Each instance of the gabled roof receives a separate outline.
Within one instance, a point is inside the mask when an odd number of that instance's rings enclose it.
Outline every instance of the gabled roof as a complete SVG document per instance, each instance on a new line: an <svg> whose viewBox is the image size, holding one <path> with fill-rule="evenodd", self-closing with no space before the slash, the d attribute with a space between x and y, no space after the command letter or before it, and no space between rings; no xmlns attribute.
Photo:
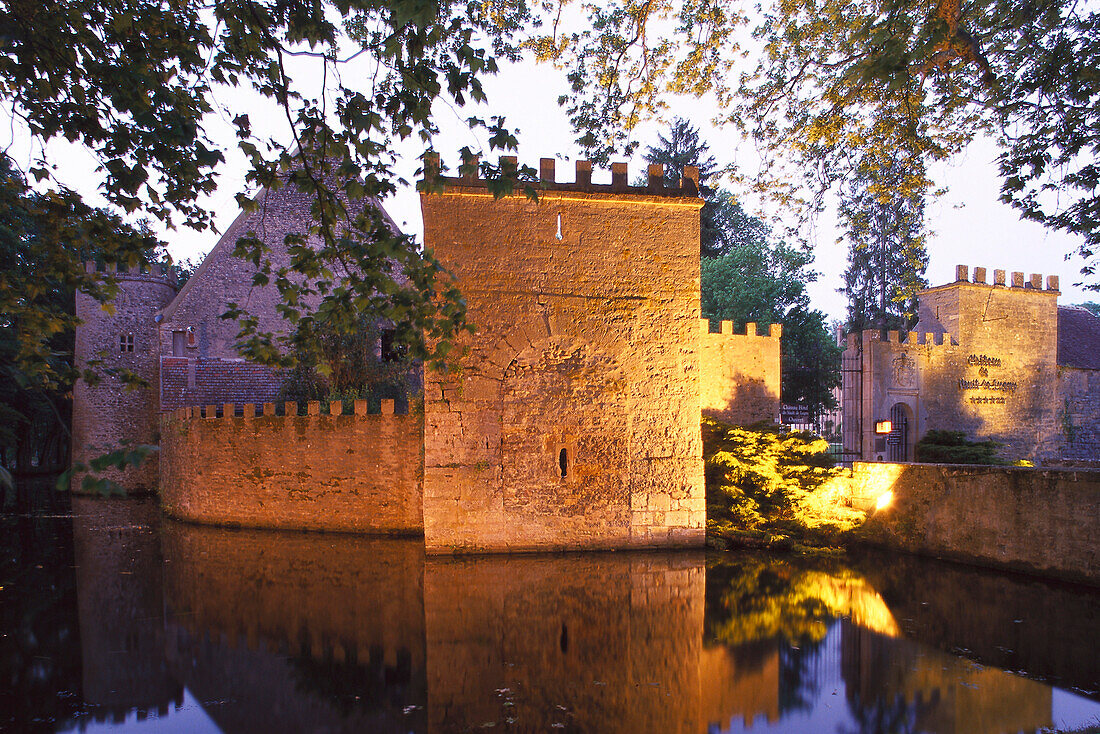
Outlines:
<svg viewBox="0 0 1100 734"><path fill-rule="evenodd" d="M1058 306L1058 344L1057 365L1082 369L1100 369L1100 318L1085 308L1078 306Z"/></svg>
<svg viewBox="0 0 1100 734"><path fill-rule="evenodd" d="M282 238L285 228L303 235L313 223L313 216L310 210L310 195L300 193L292 186L287 185L273 192L265 188L252 197L257 207L254 211L241 211L200 264L172 301L161 312L164 320L171 320L181 304L187 301L191 291L206 280L206 272L212 264L222 259L232 257L238 240L252 230L263 239L270 248L283 249ZM387 227L395 234L400 234L400 229L378 200L368 196L357 204L364 209L371 207L380 212ZM273 211L267 210L270 201Z"/></svg>

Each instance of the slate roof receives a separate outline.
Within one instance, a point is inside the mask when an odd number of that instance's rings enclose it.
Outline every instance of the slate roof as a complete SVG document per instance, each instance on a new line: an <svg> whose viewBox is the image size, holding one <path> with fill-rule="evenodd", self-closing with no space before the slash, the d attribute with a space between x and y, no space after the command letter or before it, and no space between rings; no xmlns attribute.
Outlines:
<svg viewBox="0 0 1100 734"><path fill-rule="evenodd" d="M1058 344L1057 365L1082 369L1100 369L1100 318L1083 307L1075 306L1058 306Z"/></svg>

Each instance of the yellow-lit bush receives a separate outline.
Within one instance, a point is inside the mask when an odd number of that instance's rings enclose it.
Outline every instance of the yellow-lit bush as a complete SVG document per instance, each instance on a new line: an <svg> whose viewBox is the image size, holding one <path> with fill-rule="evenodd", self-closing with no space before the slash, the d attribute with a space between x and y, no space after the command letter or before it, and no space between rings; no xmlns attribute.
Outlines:
<svg viewBox="0 0 1100 734"><path fill-rule="evenodd" d="M789 541L793 538L833 540L838 533L856 527L865 515L849 506L845 471L834 466L825 440L806 432L782 433L774 426L734 427L705 418L702 425L707 489L708 531L711 535L733 539L757 539L772 543Z"/></svg>

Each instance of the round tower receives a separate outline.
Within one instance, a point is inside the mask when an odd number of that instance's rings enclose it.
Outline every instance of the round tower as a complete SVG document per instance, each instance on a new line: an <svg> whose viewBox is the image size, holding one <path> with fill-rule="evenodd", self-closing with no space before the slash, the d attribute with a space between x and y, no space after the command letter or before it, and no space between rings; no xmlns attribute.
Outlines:
<svg viewBox="0 0 1100 734"><path fill-rule="evenodd" d="M73 389L72 454L74 463L87 461L128 444L156 444L158 439L159 391L159 341L157 315L174 297L176 288L168 276L160 272L112 272L118 284L117 296L110 303L113 313L89 295L78 291L74 311L82 323L75 330L74 364L78 370L93 369L100 378L94 385L79 379ZM157 484L157 463L155 454L139 466L120 471L111 468L99 474L116 482L130 493L155 491ZM147 386L128 386L118 373L127 370L145 381ZM75 473L72 482L72 490L79 493L83 474ZM88 272L94 272L94 264L88 264Z"/></svg>

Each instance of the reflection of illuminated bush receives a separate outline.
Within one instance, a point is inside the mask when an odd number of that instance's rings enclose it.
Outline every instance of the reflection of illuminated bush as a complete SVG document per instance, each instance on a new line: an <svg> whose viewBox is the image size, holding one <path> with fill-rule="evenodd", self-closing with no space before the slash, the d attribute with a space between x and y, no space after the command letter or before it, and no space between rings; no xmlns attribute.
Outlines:
<svg viewBox="0 0 1100 734"><path fill-rule="evenodd" d="M743 428L726 425L704 417L703 436L707 491L708 531L713 535L728 536L749 533L780 536L814 529L835 532L850 529L863 520L863 514L848 507L846 487L842 478L843 470L835 468L826 440L806 432L780 433L775 427Z"/></svg>
<svg viewBox="0 0 1100 734"><path fill-rule="evenodd" d="M798 558L749 555L723 556L721 564L708 569L707 638L724 644L740 645L759 640L781 639L798 646L822 641L832 620L847 616L857 625L894 638L899 634L897 624L882 598L860 574L831 563L827 566L806 565L807 560Z"/></svg>

